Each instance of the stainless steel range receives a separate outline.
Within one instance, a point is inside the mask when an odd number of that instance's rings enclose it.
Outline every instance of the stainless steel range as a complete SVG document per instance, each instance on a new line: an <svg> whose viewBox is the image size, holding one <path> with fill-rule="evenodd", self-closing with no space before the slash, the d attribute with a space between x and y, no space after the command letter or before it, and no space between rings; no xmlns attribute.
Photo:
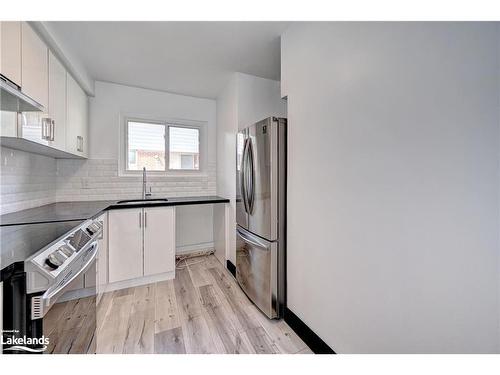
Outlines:
<svg viewBox="0 0 500 375"><path fill-rule="evenodd" d="M1 256L3 289L4 307L3 330L3 353L44 352L46 349L39 339L44 337L44 319L51 319L51 309L72 283L76 279L90 268L95 262L98 252L98 241L102 233L103 223L97 220L3 226L1 228L2 243ZM86 324L87 332L75 332L75 336L81 334L93 338L95 330L95 301L93 307L93 324ZM17 345L13 339L27 337L34 343L30 345ZM51 342L53 353L64 353L68 348L59 348L57 342ZM86 352L91 351L90 342L77 346Z"/></svg>
<svg viewBox="0 0 500 375"><path fill-rule="evenodd" d="M97 256L98 248L98 238L102 231L102 222L88 220L49 246L29 258L25 262L25 271L27 275L26 286L27 294L31 294L44 291L42 295L31 297L31 319L41 319L63 293L68 285L91 266Z"/></svg>

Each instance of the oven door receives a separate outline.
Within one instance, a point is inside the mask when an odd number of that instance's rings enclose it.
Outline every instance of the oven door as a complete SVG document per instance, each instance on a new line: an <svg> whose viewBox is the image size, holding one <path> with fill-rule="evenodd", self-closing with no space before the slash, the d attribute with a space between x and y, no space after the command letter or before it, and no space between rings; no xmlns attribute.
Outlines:
<svg viewBox="0 0 500 375"><path fill-rule="evenodd" d="M82 258L81 268L63 285L49 289L41 296L32 298L32 312L38 307L34 306L39 303L43 310L41 321L43 335L48 341L47 348L43 353L50 354L86 354L95 353L96 311L96 258L99 246L97 240L91 244Z"/></svg>

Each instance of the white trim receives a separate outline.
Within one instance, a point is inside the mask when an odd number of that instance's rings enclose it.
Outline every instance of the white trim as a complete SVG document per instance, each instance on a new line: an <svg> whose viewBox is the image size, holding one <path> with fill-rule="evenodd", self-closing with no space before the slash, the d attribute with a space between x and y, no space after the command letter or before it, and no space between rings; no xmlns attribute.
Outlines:
<svg viewBox="0 0 500 375"><path fill-rule="evenodd" d="M176 249L176 255L183 254L185 254L193 252L197 252L201 250L214 250L214 242L206 242L204 243L195 244L191 245L177 246Z"/></svg>
<svg viewBox="0 0 500 375"><path fill-rule="evenodd" d="M152 275L133 279L120 281L112 283L107 284L102 286L102 292L107 292L133 287L139 286L162 281L174 279L175 277L175 269L174 271Z"/></svg>
<svg viewBox="0 0 500 375"><path fill-rule="evenodd" d="M208 121L203 121L173 118L159 118L145 115L141 115L126 113L120 113L119 118L119 153L118 162L119 166L118 177L136 177L141 175L142 171L134 171L126 169L128 157L127 124L129 121L133 121L156 124L161 124L165 126L165 171L148 171L148 175L152 177L160 177L173 176L177 177L188 176L197 176L204 177L208 176ZM169 169L169 126L191 128L199 129L199 170L177 169Z"/></svg>

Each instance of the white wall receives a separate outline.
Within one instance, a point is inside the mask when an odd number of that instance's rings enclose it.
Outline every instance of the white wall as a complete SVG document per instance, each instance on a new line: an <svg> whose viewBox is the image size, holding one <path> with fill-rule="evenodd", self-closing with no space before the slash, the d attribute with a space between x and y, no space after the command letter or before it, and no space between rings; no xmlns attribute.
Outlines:
<svg viewBox="0 0 500 375"><path fill-rule="evenodd" d="M216 226L215 237L215 244L218 252L222 252L221 248L227 249L226 258L236 265L235 207L236 185L236 135L238 130L271 116L286 117L286 102L280 98L280 82L235 72L231 78L217 98L217 191L219 195L229 198L231 202L228 211L221 207L214 210L214 217L219 223L225 220L230 224L225 226L229 232L224 231L222 225Z"/></svg>
<svg viewBox="0 0 500 375"><path fill-rule="evenodd" d="M57 197L58 201L113 199L120 199L140 196L142 189L142 176L119 176L118 171L118 160L121 140L120 131L124 115L129 115L154 119L176 119L206 122L206 155L205 170L198 174L179 174L160 177L149 175L148 182L152 187L153 195L162 197L181 196L216 195L216 104L215 100L197 98L103 82L95 82L95 97L90 99L89 124L90 152L88 161L70 160L58 160L58 188ZM212 204L194 207L177 207L177 246L179 252L213 246L213 209ZM202 223L208 230L200 229Z"/></svg>
<svg viewBox="0 0 500 375"><path fill-rule="evenodd" d="M214 218L215 222L214 233L214 241L217 257L222 260L227 259L235 264L235 254L227 249L235 248L236 241L235 228L235 197L236 193L235 186L235 172L236 164L235 153L236 147L235 139L237 131L238 121L237 92L237 75L233 75L223 90L217 98L217 179L217 193L220 195L230 199L229 209L224 209L220 206L214 208ZM227 221L230 225L225 225Z"/></svg>
<svg viewBox="0 0 500 375"><path fill-rule="evenodd" d="M242 129L254 123L271 116L286 117L286 101L281 99L280 90L280 82L240 73L236 73L236 78L237 84L238 128Z"/></svg>
<svg viewBox="0 0 500 375"><path fill-rule="evenodd" d="M305 23L292 25L282 36L282 94L288 96L288 307L338 353L441 353L498 352L499 160L499 96L498 29L493 23Z"/></svg>

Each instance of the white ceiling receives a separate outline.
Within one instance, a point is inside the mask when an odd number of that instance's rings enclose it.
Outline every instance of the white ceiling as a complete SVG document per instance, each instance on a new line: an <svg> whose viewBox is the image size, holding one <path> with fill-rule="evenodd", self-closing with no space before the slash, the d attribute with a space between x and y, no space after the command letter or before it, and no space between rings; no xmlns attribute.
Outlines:
<svg viewBox="0 0 500 375"><path fill-rule="evenodd" d="M231 72L240 72L276 80L280 78L280 36L289 24L285 22L47 22L51 28L71 51L83 64L94 79L200 97L215 98L226 83Z"/></svg>

